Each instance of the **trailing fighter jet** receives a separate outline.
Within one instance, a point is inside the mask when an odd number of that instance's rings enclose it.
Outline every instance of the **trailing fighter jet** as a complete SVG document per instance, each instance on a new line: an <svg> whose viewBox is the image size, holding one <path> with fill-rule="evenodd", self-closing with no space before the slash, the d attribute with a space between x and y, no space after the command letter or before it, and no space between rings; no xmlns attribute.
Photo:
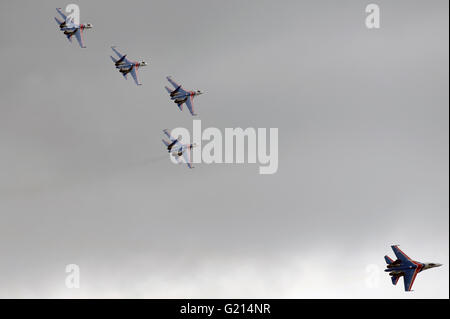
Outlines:
<svg viewBox="0 0 450 319"><path fill-rule="evenodd" d="M183 104L186 104L192 116L198 115L194 113L193 106L193 101L194 97L202 94L202 92L198 90L196 91L187 91L182 88L183 87L171 79L171 77L167 77L167 79L174 87L174 89L171 89L166 86L166 89L170 95L172 101L173 99L174 103L176 103L180 110L182 111L183 107Z"/></svg>
<svg viewBox="0 0 450 319"><path fill-rule="evenodd" d="M411 291L413 284L417 274L422 271L428 269L441 266L441 264L437 263L423 263L415 261L410 258L402 251L398 247L398 245L391 246L398 260L393 260L387 255L384 257L387 264L387 269L384 271L389 272L393 285L396 285L400 277L404 276L404 285L405 291Z"/></svg>
<svg viewBox="0 0 450 319"><path fill-rule="evenodd" d="M141 67L149 65L144 61L140 62L131 61L127 59L126 55L123 55L115 49L115 45L111 47L114 52L115 52L118 57L119 58L115 58L112 56L110 56L111 60L113 61L115 66L123 76L126 80L127 78L127 74L130 72L134 80L137 85L141 85L138 80L137 74L137 70Z"/></svg>
<svg viewBox="0 0 450 319"><path fill-rule="evenodd" d="M186 163L189 168L194 168L192 165L190 156L190 152L192 148L196 146L196 144L185 144L181 143L181 139L176 139L170 135L170 134L166 128L165 130L163 130L164 134L169 138L170 142L169 142L164 139L162 139L162 140L166 147L169 153L176 158L177 162L180 162L181 156L183 156Z"/></svg>
<svg viewBox="0 0 450 319"><path fill-rule="evenodd" d="M94 26L90 23L84 24L76 24L73 19L69 19L61 10L61 8L56 8L57 11L61 16L64 20L61 20L55 17L55 20L59 26L60 30L64 33L69 41L72 42L72 36L76 35L75 36L81 48L85 48L83 38L83 31L86 29L90 29Z"/></svg>

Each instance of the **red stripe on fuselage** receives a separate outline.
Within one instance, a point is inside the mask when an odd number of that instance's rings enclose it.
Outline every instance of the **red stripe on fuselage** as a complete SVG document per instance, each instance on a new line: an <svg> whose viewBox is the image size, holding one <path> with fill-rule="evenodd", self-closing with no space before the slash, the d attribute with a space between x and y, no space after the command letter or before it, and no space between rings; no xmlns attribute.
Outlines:
<svg viewBox="0 0 450 319"><path fill-rule="evenodd" d="M410 260L413 264L417 266L417 267L414 272L414 274L411 281L409 286L408 289L410 291L412 287L416 277L418 273L422 270L423 266L422 264L412 260Z"/></svg>

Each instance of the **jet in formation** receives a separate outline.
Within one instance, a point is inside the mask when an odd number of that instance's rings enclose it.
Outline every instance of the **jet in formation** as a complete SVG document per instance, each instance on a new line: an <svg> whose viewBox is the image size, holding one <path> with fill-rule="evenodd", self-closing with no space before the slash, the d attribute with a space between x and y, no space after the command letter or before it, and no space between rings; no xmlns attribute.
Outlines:
<svg viewBox="0 0 450 319"><path fill-rule="evenodd" d="M162 140L168 151L171 155L175 157L178 163L180 162L181 158L181 156L183 156L186 163L189 168L193 168L190 155L191 151L192 148L196 146L195 144L185 144L181 143L180 139L172 137L170 133L169 133L167 129L166 129L162 131L165 133L164 134L169 138L169 142L164 139Z"/></svg>
<svg viewBox="0 0 450 319"><path fill-rule="evenodd" d="M389 272L393 285L396 285L400 277L404 276L404 287L405 291L411 291L415 279L418 273L424 270L441 266L441 264L437 263L423 263L415 261L408 257L403 251L398 248L398 245L391 246L397 259L394 261L387 255L384 257L387 264L387 269L384 271Z"/></svg>
<svg viewBox="0 0 450 319"><path fill-rule="evenodd" d="M180 110L182 111L183 107L183 104L186 104L192 116L198 115L194 113L193 106L193 101L194 97L202 94L202 92L198 90L196 91L187 91L182 88L183 87L171 79L171 77L167 77L167 80L171 83L174 88L175 89L170 89L169 87L165 87L169 94L172 101L173 99L174 103L176 103Z"/></svg>
<svg viewBox="0 0 450 319"><path fill-rule="evenodd" d="M61 7L56 9L59 14L64 20L61 20L55 17L55 20L59 26L60 30L64 33L69 41L72 42L72 36L75 36L81 48L87 48L84 44L83 37L83 31L86 29L90 29L94 26L90 23L84 24L76 24L73 19L74 18L70 19L61 11Z"/></svg>
<svg viewBox="0 0 450 319"><path fill-rule="evenodd" d="M145 61L137 62L128 60L126 56L117 51L115 47L113 45L112 49L118 57L118 58L111 56L110 57L114 63L115 66L123 76L126 80L127 79L127 75L130 73L134 80L137 85L142 85L140 84L137 75L137 71L140 67L147 66L147 64Z"/></svg>

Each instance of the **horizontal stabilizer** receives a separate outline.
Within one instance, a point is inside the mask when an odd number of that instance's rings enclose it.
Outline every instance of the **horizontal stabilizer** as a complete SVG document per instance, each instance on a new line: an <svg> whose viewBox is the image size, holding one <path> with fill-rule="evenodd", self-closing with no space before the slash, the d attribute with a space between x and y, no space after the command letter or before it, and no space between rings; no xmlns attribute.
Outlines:
<svg viewBox="0 0 450 319"><path fill-rule="evenodd" d="M54 18L56 22L58 25L59 26L64 23L62 22L64 21L62 21L55 17L56 18Z"/></svg>
<svg viewBox="0 0 450 319"><path fill-rule="evenodd" d="M169 94L172 93L172 90L166 86L165 87L165 88Z"/></svg>
<svg viewBox="0 0 450 319"><path fill-rule="evenodd" d="M400 277L401 276L392 276L391 278L393 285L396 285Z"/></svg>
<svg viewBox="0 0 450 319"><path fill-rule="evenodd" d="M385 260L388 265L393 263L394 262L390 257L386 255L385 257L384 255Z"/></svg>

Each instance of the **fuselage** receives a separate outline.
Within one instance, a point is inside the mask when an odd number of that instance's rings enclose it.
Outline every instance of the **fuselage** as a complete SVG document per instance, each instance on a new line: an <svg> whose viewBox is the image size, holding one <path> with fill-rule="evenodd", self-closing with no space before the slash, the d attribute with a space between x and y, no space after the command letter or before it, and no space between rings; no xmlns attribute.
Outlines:
<svg viewBox="0 0 450 319"><path fill-rule="evenodd" d="M116 68L123 74L127 74L133 70L133 68L136 68L136 70L140 67L148 65L144 62L145 61L132 63L128 62L124 62L125 58L125 56L123 57L115 63Z"/></svg>
<svg viewBox="0 0 450 319"><path fill-rule="evenodd" d="M88 29L92 28L92 25L90 23L86 24L81 24L79 25L71 23L67 23L65 20L64 22L60 24L60 29L62 32L63 30L65 34L75 33L77 30L82 29L80 30Z"/></svg>
<svg viewBox="0 0 450 319"><path fill-rule="evenodd" d="M124 59L125 61L126 55L123 55L120 59L115 62L115 65L116 67L121 65L125 64Z"/></svg>
<svg viewBox="0 0 450 319"><path fill-rule="evenodd" d="M182 156L185 151L193 148L194 146L195 148L195 144L189 144L187 145L177 145L173 146L173 147L168 146L169 151L172 155L176 157L178 156ZM176 144L175 140L172 144L174 143ZM170 150L169 148L170 147Z"/></svg>
<svg viewBox="0 0 450 319"><path fill-rule="evenodd" d="M396 271L407 270L420 268L421 271L424 267L425 269L425 265L426 264L411 260L411 263L413 264L405 264L398 260L397 260L392 263L386 266L388 268L384 270L387 272L394 271Z"/></svg>
<svg viewBox="0 0 450 319"><path fill-rule="evenodd" d="M425 265L421 263L417 263L416 261L417 265L411 266L403 265L387 267L387 269L385 269L385 272L400 271L402 271L407 270L420 268L421 270L423 269Z"/></svg>
<svg viewBox="0 0 450 319"><path fill-rule="evenodd" d="M71 36L75 34L77 32L78 28L62 28L62 31L63 29L65 35L69 35Z"/></svg>
<svg viewBox="0 0 450 319"><path fill-rule="evenodd" d="M186 149L186 147L176 147L171 149L171 154L176 157L178 156L178 157L183 155L183 154Z"/></svg>
<svg viewBox="0 0 450 319"><path fill-rule="evenodd" d="M435 263L424 263L411 260L412 264L413 265L407 265L403 264L398 260L397 260L392 263L388 265L386 270L385 268L385 272L390 272L388 273L392 276L402 276L406 270L407 271L408 271L412 269L417 269L418 273L424 270L441 266L441 264Z"/></svg>
<svg viewBox="0 0 450 319"><path fill-rule="evenodd" d="M136 66L132 64L121 64L118 66L117 67L121 73L126 74L127 74Z"/></svg>
<svg viewBox="0 0 450 319"><path fill-rule="evenodd" d="M199 94L198 93L194 91L182 92L175 92L175 91L170 94L171 98L174 102L178 104L182 104L186 102L188 98L193 97L194 97Z"/></svg>
<svg viewBox="0 0 450 319"><path fill-rule="evenodd" d="M175 140L167 146L168 151L170 152L174 146L178 143L178 139Z"/></svg>

